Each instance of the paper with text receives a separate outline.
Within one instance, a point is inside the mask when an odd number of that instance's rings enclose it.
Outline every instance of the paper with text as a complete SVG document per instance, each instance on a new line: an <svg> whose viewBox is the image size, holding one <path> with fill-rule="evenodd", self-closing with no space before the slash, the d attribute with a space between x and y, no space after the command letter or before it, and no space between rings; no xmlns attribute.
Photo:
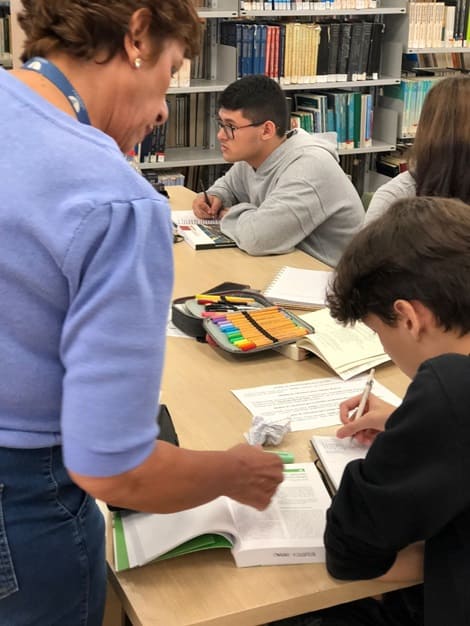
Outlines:
<svg viewBox="0 0 470 626"><path fill-rule="evenodd" d="M262 416L267 423L275 423L281 420L290 419L292 431L304 430L333 425L340 423L339 414L339 403L344 400L355 395L362 393L367 376L362 376L350 381L344 381L335 377L309 380L297 382L233 390L231 391L245 407L250 411L253 416ZM377 381L374 381L373 394L395 406L401 404L401 399Z"/></svg>

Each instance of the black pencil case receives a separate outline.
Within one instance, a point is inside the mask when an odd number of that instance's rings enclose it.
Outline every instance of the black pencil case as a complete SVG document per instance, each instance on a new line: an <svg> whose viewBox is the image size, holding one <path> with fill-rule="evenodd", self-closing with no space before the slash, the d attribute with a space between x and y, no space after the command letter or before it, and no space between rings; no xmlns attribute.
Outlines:
<svg viewBox="0 0 470 626"><path fill-rule="evenodd" d="M171 316L173 324L184 333L201 341L205 341L206 332L203 325L203 320L201 313L205 310L203 306L189 308L190 302L195 300L194 295L177 298L172 303ZM239 294L259 297L265 302L269 302L258 292L250 290L250 286L242 284L230 282L224 282L210 289L201 291L200 293L222 295L232 295Z"/></svg>

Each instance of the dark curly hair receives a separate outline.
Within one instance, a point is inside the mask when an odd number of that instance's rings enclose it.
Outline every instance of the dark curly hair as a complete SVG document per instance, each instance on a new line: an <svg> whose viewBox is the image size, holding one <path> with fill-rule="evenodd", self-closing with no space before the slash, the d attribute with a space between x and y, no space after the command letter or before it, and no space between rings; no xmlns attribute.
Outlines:
<svg viewBox="0 0 470 626"><path fill-rule="evenodd" d="M185 54L189 59L198 54L200 22L192 0L22 0L23 10L18 17L19 22L26 35L22 57L23 62L34 56L47 57L51 52L62 51L76 58L87 60L96 59L99 55L101 62L106 62L123 50L123 43L132 14L139 9L147 9L152 17L150 33L155 45L153 57L157 59L166 40L175 39L182 41L185 46Z"/></svg>
<svg viewBox="0 0 470 626"><path fill-rule="evenodd" d="M396 299L418 300L431 310L440 325L446 330L455 329L464 334L470 332L470 291L468 284L470 273L470 211L468 205L458 200L430 197L415 197L398 201L380 218L372 222L356 235L346 249L336 269L335 277L327 300L332 316L343 323L353 323L364 318L369 314L375 314L392 327L397 319L393 306Z"/></svg>

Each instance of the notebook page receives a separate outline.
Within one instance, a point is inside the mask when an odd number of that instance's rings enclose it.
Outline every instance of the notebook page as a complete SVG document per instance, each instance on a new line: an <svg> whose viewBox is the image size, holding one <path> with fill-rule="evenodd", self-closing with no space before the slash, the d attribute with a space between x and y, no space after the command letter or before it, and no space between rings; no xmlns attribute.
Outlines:
<svg viewBox="0 0 470 626"><path fill-rule="evenodd" d="M303 269L288 266L284 266L263 293L265 296L275 302L302 304L318 306L325 306L326 291L328 283L332 276L332 272L319 270Z"/></svg>
<svg viewBox="0 0 470 626"><path fill-rule="evenodd" d="M313 447L317 453L320 460L334 487L337 491L345 467L351 461L360 458L365 458L367 453L368 447L360 444L353 439L339 439L334 436L312 436L311 441Z"/></svg>

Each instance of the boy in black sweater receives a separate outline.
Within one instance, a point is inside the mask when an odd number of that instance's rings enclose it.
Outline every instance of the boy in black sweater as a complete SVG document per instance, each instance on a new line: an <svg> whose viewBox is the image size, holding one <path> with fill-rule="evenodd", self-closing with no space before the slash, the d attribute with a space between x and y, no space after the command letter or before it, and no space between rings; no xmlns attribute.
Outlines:
<svg viewBox="0 0 470 626"><path fill-rule="evenodd" d="M391 358L412 380L401 406L395 409L371 395L363 416L352 422L350 417L359 404L360 397L352 398L339 406L343 427L336 433L341 437L352 436L372 444L365 460L354 461L347 466L337 493L328 512L325 539L328 572L338 579L368 579L377 577L387 580L414 581L424 578L424 587L415 587L412 603L406 593L387 595L383 602L367 600L296 618L294 623L314 626L347 625L423 624L427 626L470 626L470 211L468 205L454 200L425 197L397 201L384 216L370 224L353 239L339 263L329 300L331 314L341 322L350 323L361 320L377 333Z"/></svg>

